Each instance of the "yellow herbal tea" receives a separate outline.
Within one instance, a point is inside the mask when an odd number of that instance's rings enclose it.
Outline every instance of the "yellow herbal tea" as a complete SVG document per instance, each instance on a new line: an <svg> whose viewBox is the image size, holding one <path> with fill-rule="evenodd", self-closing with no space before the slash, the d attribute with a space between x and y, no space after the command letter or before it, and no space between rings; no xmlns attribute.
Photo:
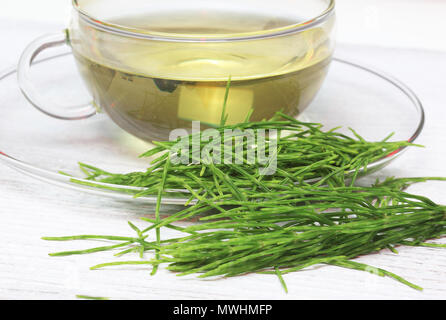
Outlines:
<svg viewBox="0 0 446 320"><path fill-rule="evenodd" d="M74 44L73 50L80 69L97 103L122 128L145 140L156 140L168 138L170 131L177 128L190 128L192 120L202 121L202 128L220 125L227 80L231 77L231 85L226 108L227 124L236 124L245 120L249 112L253 109L251 120L256 121L270 118L276 111L281 110L294 117L309 104L321 86L331 59L332 46L328 39L330 31L323 27L314 28L291 36L279 36L266 40L258 40L223 42L205 42L210 35L230 35L284 27L293 22L277 17L207 11L202 15L188 12L124 17L111 21L115 24L155 33L199 35L204 41L186 42L154 41L147 43L140 41L109 41L112 36L84 27L83 32L92 38L90 47L77 50Z"/></svg>

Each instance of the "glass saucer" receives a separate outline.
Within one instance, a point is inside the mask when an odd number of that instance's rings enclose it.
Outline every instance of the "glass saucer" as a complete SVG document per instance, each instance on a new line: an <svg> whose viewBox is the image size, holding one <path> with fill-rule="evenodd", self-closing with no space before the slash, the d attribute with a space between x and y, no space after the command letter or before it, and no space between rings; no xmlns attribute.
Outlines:
<svg viewBox="0 0 446 320"><path fill-rule="evenodd" d="M78 167L78 161L97 166L106 170L119 173L144 170L150 165L148 159L139 159L138 155L150 149L151 145L132 136L123 131L104 115L98 115L92 118L76 121L67 121L51 118L32 107L23 96L17 84L15 67L0 73L0 161L18 171L53 184L98 195L124 199L130 198L139 188L101 184L114 189L99 189L80 184L86 181ZM415 141L424 127L424 111L420 101L410 88L392 77L375 70L356 63L335 58L326 81L317 97L310 107L300 116L301 120L321 123L328 129L343 126L342 132L350 135L349 126L368 140L377 142L395 131L392 141ZM39 84L39 88L56 102L70 104L83 103L79 97L89 97L79 77L71 54L63 53L40 60L33 69ZM367 174L378 170L403 153L403 149L370 165ZM184 204L186 199L171 196L163 199L164 204ZM148 202L156 202L156 197L145 197L139 199ZM69 176L58 173L62 171L76 177L76 183Z"/></svg>

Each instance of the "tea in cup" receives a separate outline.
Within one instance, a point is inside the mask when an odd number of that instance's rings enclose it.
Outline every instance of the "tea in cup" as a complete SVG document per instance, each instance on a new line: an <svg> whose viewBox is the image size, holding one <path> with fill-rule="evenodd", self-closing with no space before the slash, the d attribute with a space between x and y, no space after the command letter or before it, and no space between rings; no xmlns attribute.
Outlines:
<svg viewBox="0 0 446 320"><path fill-rule="evenodd" d="M147 141L167 139L172 130L180 128L190 129L192 121L200 121L203 128L220 126L224 116L226 124L236 124L247 120L258 121L271 118L279 109L290 116L297 116L309 105L321 87L331 61L334 45L333 37L334 23L334 2L330 0L301 1L281 0L273 1L247 0L207 1L197 0L185 1L101 0L74 0L70 27L62 34L44 37L31 44L22 56L19 79L23 92L33 104L46 113L64 119L78 119L94 115L98 109L105 111L112 120L127 132ZM81 74L93 98L92 106L83 106L67 111L45 103L26 78L30 65L37 54L44 49L65 43L70 45Z"/></svg>

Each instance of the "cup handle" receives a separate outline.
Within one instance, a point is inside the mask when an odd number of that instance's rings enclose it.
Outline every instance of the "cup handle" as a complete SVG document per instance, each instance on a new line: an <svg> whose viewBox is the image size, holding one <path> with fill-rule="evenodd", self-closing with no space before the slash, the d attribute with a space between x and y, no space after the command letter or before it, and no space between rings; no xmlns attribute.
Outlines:
<svg viewBox="0 0 446 320"><path fill-rule="evenodd" d="M46 99L40 94L30 79L30 70L34 60L40 53L46 49L70 44L69 43L68 31L66 29L65 31L57 34L45 35L35 40L26 47L19 61L18 68L18 83L21 90L24 95L31 104L39 110L44 113L55 118L66 120L75 120L89 118L97 113L97 108L92 103L67 107L68 106L62 106Z"/></svg>

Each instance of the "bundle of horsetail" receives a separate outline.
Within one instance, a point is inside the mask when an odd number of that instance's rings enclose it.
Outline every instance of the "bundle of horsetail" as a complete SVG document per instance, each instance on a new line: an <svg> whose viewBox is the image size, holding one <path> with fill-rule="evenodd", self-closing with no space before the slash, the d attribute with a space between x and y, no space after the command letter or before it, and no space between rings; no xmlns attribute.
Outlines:
<svg viewBox="0 0 446 320"><path fill-rule="evenodd" d="M214 150L228 151L232 159L239 159L238 165L231 162L196 161L198 154L189 149L189 164L171 162L173 157L178 155L178 141L155 142L156 147L141 156L155 158L146 171L123 174L111 173L86 164L80 164L82 170L87 174L88 184L97 188L141 187L133 192L135 197L156 196L157 200L154 219L142 218L149 226L140 229L129 221L130 226L136 233L136 237L89 235L42 238L54 241L83 240L97 240L116 241L112 245L84 250L55 253L51 256L63 256L121 249L116 255L120 256L136 252L140 254L140 260L111 262L93 266L92 269L121 265L147 265L152 267L152 275L163 264L178 275L197 274L201 277L232 276L255 272L276 274L287 291L282 275L318 264L326 264L371 272L378 275L391 277L413 288L421 290L418 286L388 271L354 261L356 257L388 248L395 252L398 245L442 247L446 246L425 241L446 235L446 207L436 203L425 197L408 193L405 189L414 183L446 178L389 178L370 186L357 186L357 179L368 167L413 144L408 142L388 142L391 135L378 142L368 142L352 130L353 137L339 133L337 129L324 131L321 124L301 122L279 112L274 119L260 122L248 122L233 126L224 126L215 130L223 136L224 130L254 130L254 136L258 137L258 130L277 130L277 135L266 135L264 145L250 143L249 139L223 138ZM185 208L163 219L159 218L163 197L179 196L187 198ZM274 170L265 175L261 170L272 165L272 161L247 163L247 154L251 147L266 154L267 148L274 163ZM171 228L184 233L184 237L161 239L160 229ZM207 145L200 139L202 132L188 135L184 141L198 141L201 151ZM180 222L196 218L200 221L186 228ZM145 252L155 253L151 259L144 259ZM150 231L156 231L156 239L149 239ZM77 183L87 183L74 178Z"/></svg>

